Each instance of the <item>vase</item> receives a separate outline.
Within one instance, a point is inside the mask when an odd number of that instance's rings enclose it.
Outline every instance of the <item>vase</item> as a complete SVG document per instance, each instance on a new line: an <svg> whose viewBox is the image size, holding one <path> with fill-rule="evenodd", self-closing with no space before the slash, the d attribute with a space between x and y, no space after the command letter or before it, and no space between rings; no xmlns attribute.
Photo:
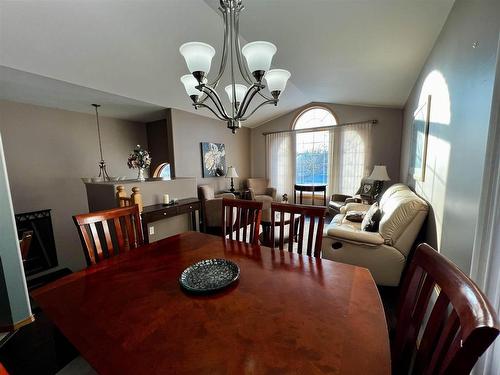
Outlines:
<svg viewBox="0 0 500 375"><path fill-rule="evenodd" d="M137 180L140 181L145 181L144 172L144 168L139 168L139 170Z"/></svg>

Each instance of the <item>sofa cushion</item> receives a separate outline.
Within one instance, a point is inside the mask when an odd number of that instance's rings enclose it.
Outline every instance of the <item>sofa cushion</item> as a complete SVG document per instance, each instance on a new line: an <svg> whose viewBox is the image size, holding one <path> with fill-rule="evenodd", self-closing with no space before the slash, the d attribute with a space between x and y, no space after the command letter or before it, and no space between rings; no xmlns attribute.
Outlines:
<svg viewBox="0 0 500 375"><path fill-rule="evenodd" d="M379 224L381 217L381 212L379 208L379 206L377 202L375 202L365 214L363 219L361 223L361 227L363 231L373 232L377 232L378 230Z"/></svg>
<svg viewBox="0 0 500 375"><path fill-rule="evenodd" d="M380 245L384 244L384 240L380 234L375 232L370 232L362 231L354 225L350 225L344 223L340 225L334 224L330 224L327 228L326 232L329 237L333 237L341 240L345 240L354 242L363 243L370 245ZM357 224L356 222L351 224Z"/></svg>

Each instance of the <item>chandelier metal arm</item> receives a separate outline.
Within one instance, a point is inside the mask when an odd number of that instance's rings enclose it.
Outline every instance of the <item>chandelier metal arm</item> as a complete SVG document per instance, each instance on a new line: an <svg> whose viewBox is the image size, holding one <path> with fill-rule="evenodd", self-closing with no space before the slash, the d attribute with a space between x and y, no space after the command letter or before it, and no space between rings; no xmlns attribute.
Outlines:
<svg viewBox="0 0 500 375"><path fill-rule="evenodd" d="M251 79L251 75L247 67L243 62L243 58L241 52L240 42L239 37L239 13L237 13L235 18L234 27L236 36L235 41L235 48L237 57L237 61L240 72L243 78L247 83L251 85L255 82Z"/></svg>
<svg viewBox="0 0 500 375"><path fill-rule="evenodd" d="M196 104L194 103L193 102L193 106L195 106L195 108L200 107L206 108L210 110L218 119L223 121L227 121L227 119L223 117L222 117L214 110L209 106L205 104L201 103ZM208 96L207 97L208 99Z"/></svg>
<svg viewBox="0 0 500 375"><path fill-rule="evenodd" d="M267 100L261 103L253 109L249 115L241 118L241 121L245 121L254 114L257 110L265 105L270 104L272 104L277 105L278 101L278 99L269 99L271 100Z"/></svg>
<svg viewBox="0 0 500 375"><path fill-rule="evenodd" d="M222 54L220 68L219 66L219 71L217 76L213 82L209 83L209 85L214 87L215 88L216 88L225 70L226 65L227 61L228 39L228 29L230 28L229 21L227 14L227 13L228 12L223 9L219 8L221 11L223 16L224 26L224 37Z"/></svg>
<svg viewBox="0 0 500 375"><path fill-rule="evenodd" d="M201 85L197 87L197 88L208 96L215 105L217 109L223 118L226 120L230 119L230 117L226 112L220 99L216 91L209 86L205 85ZM204 103L199 103L202 104Z"/></svg>
<svg viewBox="0 0 500 375"><path fill-rule="evenodd" d="M260 90L265 86L258 84L253 84L247 91L244 98L240 104L238 112L236 116L238 118L242 118L247 110L249 105L253 98L259 90Z"/></svg>

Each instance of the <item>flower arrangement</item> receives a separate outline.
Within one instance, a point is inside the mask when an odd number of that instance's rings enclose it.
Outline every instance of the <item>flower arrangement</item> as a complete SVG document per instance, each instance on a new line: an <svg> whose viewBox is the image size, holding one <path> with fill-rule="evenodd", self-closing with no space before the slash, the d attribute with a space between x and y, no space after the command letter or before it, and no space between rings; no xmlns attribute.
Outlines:
<svg viewBox="0 0 500 375"><path fill-rule="evenodd" d="M133 151L134 152L129 155L127 164L129 168L140 169L148 168L150 166L151 162L151 156L150 156L148 151L144 149L142 149L140 145L137 145Z"/></svg>

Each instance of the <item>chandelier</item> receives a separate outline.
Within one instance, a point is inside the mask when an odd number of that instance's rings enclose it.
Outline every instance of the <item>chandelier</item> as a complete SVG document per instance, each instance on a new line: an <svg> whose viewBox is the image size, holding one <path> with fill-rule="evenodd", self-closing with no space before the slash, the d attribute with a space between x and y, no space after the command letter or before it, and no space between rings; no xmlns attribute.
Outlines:
<svg viewBox="0 0 500 375"><path fill-rule="evenodd" d="M183 44L179 50L184 59L191 74L183 75L181 79L187 93L192 100L194 108L208 108L219 120L226 121L233 134L241 127L241 122L246 120L260 108L265 105L272 104L276 106L290 76L290 72L282 69L270 69L272 59L277 50L274 44L264 41L257 41L249 43L241 48L239 38L239 16L244 7L241 0L220 0L219 10L222 14L224 25L224 37L221 62L217 75L212 82L207 79L215 49L208 44L200 42L191 42ZM225 89L230 103L230 110L226 110L216 89L229 63L230 83ZM249 112L249 106L258 93L263 100ZM237 83L235 77L235 67L236 63L240 74L246 84ZM264 78L272 98L265 95L262 91L266 86L262 83ZM246 64L242 61L244 56Z"/></svg>

